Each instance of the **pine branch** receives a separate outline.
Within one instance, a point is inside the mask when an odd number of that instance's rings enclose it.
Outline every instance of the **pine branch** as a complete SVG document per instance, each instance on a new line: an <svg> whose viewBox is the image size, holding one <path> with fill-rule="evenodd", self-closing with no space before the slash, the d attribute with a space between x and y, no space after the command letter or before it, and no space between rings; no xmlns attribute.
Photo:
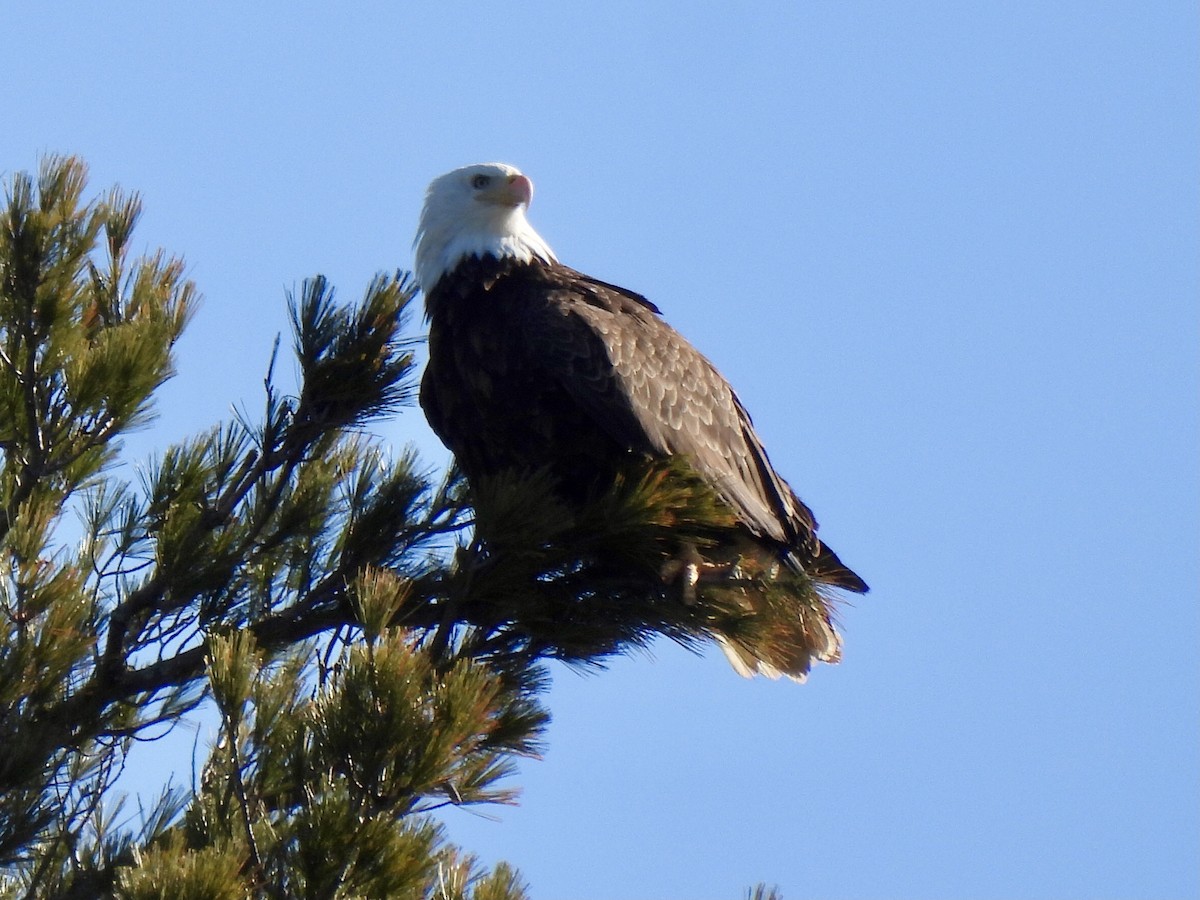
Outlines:
<svg viewBox="0 0 1200 900"><path fill-rule="evenodd" d="M514 792L503 784L515 757L537 755L547 716L536 700L545 687L544 659L591 667L663 634L689 646L715 635L753 647L771 641L770 622L793 612L756 571L708 590L697 603L667 573L690 553L713 550L731 523L729 511L683 464L634 466L589 507L567 509L546 476L504 477L468 486L454 469L434 480L409 452L390 459L363 429L415 398L413 340L402 335L415 288L403 274L376 276L357 303L341 305L323 276L306 281L288 301L301 380L296 396L286 396L272 381L278 343L270 356L261 418L246 414L166 451L135 487L107 472L121 435L147 421L153 392L173 372L172 351L197 296L180 261L157 254L135 261L127 250L141 206L118 192L84 203L85 171L78 161L50 159L37 180L17 175L0 216L0 522L0 640L0 864L23 873L31 896L85 896L119 889L127 896L239 896L271 886L277 894L523 898L527 889L505 865L488 873L445 840L427 813L447 804L511 802ZM166 801L141 836L104 837L105 797L131 739L179 720L208 693L218 700L226 744L209 758L205 778L180 824ZM62 516L73 507L83 512L83 546L71 554L57 543ZM235 667L217 651L233 644L255 648ZM743 599L752 588L759 605L749 617ZM324 643L324 667L309 646Z"/></svg>
<svg viewBox="0 0 1200 900"><path fill-rule="evenodd" d="M71 501L112 457L115 438L144 420L151 392L171 373L171 349L195 296L179 262L159 256L131 264L125 249L140 207L115 192L96 204L83 204L83 166L72 160L50 159L36 187L26 175L14 179L0 226L0 551L12 563L14 580L0 583L0 614L21 653L0 661L0 861L13 859L52 823L54 801L48 790L69 762L109 739L133 736L152 723L173 721L195 702L204 670L202 634L223 627L247 629L269 653L355 620L347 592L365 565L390 564L425 582L438 564L428 549L459 525L444 491L411 472L412 460L381 466L366 445L345 434L413 397L411 343L399 335L414 291L405 276L379 276L356 307L339 308L322 278L306 284L295 306L303 381L298 398L282 400L268 381L266 414L260 426L237 424L169 452L143 496L99 482L86 490L89 533L78 567L65 566L50 548L55 524ZM355 481L360 509L348 508L336 490ZM36 686L19 683L32 666L42 680ZM415 607L404 614L418 625L423 616ZM74 819L61 823L60 835L77 828ZM65 629L75 640L50 639Z"/></svg>

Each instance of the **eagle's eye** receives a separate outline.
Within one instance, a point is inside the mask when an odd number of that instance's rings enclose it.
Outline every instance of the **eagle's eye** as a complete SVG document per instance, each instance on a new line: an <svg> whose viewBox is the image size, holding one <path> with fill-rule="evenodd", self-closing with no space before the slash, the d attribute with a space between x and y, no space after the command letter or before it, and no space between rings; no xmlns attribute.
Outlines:
<svg viewBox="0 0 1200 900"><path fill-rule="evenodd" d="M470 183L474 189L482 189L488 186L491 181L491 177L487 175L479 174L473 176Z"/></svg>

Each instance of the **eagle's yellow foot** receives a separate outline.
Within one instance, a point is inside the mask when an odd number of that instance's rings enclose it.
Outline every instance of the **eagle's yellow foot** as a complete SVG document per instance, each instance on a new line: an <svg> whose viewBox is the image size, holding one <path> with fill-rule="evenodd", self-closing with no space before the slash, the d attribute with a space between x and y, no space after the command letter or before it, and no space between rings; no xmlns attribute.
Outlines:
<svg viewBox="0 0 1200 900"><path fill-rule="evenodd" d="M740 568L736 562L721 564L709 562L702 557L693 545L688 544L678 556L664 563L660 571L660 576L665 584L679 582L682 601L688 606L696 603L696 587L701 582L723 581L740 577Z"/></svg>

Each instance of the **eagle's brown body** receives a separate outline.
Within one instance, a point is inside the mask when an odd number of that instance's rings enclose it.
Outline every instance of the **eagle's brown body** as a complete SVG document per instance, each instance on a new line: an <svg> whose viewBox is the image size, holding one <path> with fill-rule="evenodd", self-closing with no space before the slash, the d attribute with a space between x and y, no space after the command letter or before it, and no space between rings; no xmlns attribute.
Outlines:
<svg viewBox="0 0 1200 900"><path fill-rule="evenodd" d="M508 470L529 473L548 467L566 497L580 501L604 486L635 457L683 456L732 508L750 536L775 548L780 559L798 566L817 582L861 592L867 585L816 538L816 523L810 511L774 471L744 409L726 381L704 357L659 317L657 309L642 297L555 263L467 258L428 294L430 360L422 382L421 401L432 427L453 452L469 481Z"/></svg>

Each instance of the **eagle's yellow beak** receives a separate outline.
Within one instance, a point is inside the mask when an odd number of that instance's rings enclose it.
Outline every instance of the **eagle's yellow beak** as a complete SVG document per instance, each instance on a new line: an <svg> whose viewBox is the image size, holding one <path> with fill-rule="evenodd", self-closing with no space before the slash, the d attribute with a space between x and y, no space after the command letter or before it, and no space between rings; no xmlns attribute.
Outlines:
<svg viewBox="0 0 1200 900"><path fill-rule="evenodd" d="M489 188L477 195L481 201L509 207L528 206L531 201L533 193L532 183L528 177L519 173L508 176L503 182Z"/></svg>

